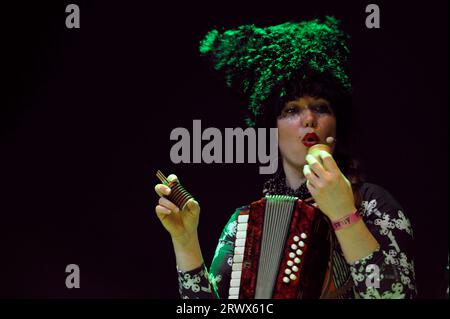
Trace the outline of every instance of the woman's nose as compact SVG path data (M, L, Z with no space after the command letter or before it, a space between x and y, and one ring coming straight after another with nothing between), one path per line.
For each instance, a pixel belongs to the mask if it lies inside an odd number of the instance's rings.
M316 119L314 113L309 110L310 109L305 109L302 113L302 126L305 127L316 127Z

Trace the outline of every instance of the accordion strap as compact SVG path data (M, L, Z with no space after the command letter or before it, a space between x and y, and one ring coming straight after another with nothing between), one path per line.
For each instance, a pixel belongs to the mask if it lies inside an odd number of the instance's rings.
M327 270L321 295L319 299L339 299L346 295L353 287L354 283L350 274L347 279L343 285L338 288L336 287L333 279L334 261L333 254L335 250L337 244L337 240L335 236L334 232L330 231L328 235L330 243L330 248L329 265ZM327 217L326 219L330 226L332 230L330 221Z

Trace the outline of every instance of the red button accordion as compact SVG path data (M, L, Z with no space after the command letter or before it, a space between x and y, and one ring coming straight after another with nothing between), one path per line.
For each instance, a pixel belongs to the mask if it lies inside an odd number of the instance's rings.
M330 227L328 220L316 207L295 197L280 195L269 195L264 198L251 204L248 210L241 212L237 219L237 229L229 293L229 299L309 299L320 298L323 289L332 251L331 247L332 243Z

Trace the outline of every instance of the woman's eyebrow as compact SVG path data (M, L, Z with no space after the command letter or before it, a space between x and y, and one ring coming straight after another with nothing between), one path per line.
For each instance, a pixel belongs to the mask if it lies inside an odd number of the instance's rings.
M315 105L319 104L320 105L324 105L322 104L329 105L331 104L326 100L324 99L319 99L317 100L316 100L310 103L310 104Z
M309 103L305 103L307 104L303 106L314 106L312 107L319 106L324 106L331 107L331 105L328 101L324 100L320 99L322 100L316 100ZM285 104L285 107L294 106L301 107L302 105L297 101L290 101Z

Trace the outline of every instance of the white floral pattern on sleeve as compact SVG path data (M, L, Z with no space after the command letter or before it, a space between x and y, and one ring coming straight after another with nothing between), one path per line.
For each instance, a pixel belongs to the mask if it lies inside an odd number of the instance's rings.
M398 299L413 298L416 294L414 266L410 251L413 233L411 225L405 214L388 200L381 205L377 199L371 199L366 201L362 201L361 209L361 213L367 226L377 240L380 246L378 250L356 262L350 266L351 274L354 280L356 290L360 298L371 299ZM386 199L382 197L383 202Z
M194 270L185 272L178 270L179 291L182 298L185 299L203 299L210 298L214 297L209 280L209 275L204 264L202 266Z

